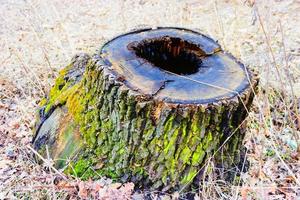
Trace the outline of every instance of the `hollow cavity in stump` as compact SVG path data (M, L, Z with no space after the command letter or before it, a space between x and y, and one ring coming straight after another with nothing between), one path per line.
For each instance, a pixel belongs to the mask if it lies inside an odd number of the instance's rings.
M62 70L48 97L42 101L35 137L33 141L34 146L41 154L45 154L47 145L51 157L56 160L56 167L61 168L68 166L65 172L83 178L98 178L101 174L120 181L132 181L139 187L168 190L181 188L195 184L201 179L201 170L208 160L213 160L216 165L226 169L239 164L241 144L244 134L243 121L251 104L254 95L250 85L255 89L257 82L256 76L229 54L224 52L216 42L204 35L187 29L170 28L140 30L119 36L108 42L92 58L85 54L74 57L70 65Z
M144 60L149 62L153 65L167 71L182 75L187 75L197 73L201 64L201 56L204 56L205 54L198 46L187 42L179 38L170 37L166 37L151 39L146 39L138 43L133 43L129 44L129 49L133 50L136 55Z

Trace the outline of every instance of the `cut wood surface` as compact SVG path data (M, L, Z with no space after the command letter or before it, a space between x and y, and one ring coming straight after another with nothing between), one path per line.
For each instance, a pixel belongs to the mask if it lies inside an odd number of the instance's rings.
M97 178L102 175L118 180L135 182L138 187L165 190L186 188L196 183L201 179L202 169L208 160L213 160L217 166L226 169L236 166L240 162L245 125L244 120L251 105L258 80L256 74L221 49L220 45L210 38L199 33L185 29L173 28L159 28L139 30L118 37L108 42L92 57L86 54L75 56L70 64L62 70L48 96L42 102L34 140L34 147L44 156L47 146L57 168L65 168L65 172L82 178Z

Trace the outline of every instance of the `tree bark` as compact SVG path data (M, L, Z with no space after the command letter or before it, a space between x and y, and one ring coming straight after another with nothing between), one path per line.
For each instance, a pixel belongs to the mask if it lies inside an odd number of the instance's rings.
M120 36L104 45L101 51L95 54L92 58L85 54L74 57L70 65L62 70L48 97L42 100L35 136L33 142L34 146L42 155L46 155L47 148L58 169L67 166L65 172L84 179L92 177L96 178L103 175L119 181L133 181L138 187L165 190L183 188L199 181L203 167L211 157L217 165L227 169L237 164L240 159L245 123L243 123L252 102L257 82L257 76L228 54L222 51L217 43L203 35L199 34L201 45L196 45L190 35L186 36L188 30L176 29L160 29L167 32L168 38L156 33L154 37L150 30L143 30ZM186 60L177 56L184 57L192 61L195 66L200 66L200 70L192 69L185 71L181 69L171 70L168 60L180 59L170 64L175 65L181 62L186 65ZM209 70L218 64L224 66L224 73L228 73L229 78L219 81L218 77L223 77L216 72L217 79ZM119 41L130 36L126 43L128 52L124 52ZM202 74L212 77L204 83L201 78ZM140 64L136 65L133 59L146 62L147 66ZM182 92L181 87L175 88L180 84L184 85L186 93ZM146 32L145 36L135 38L135 34L139 34ZM172 33L181 38L179 42L173 38ZM201 68L204 64L209 65L208 70ZM199 78L192 76L196 73L200 73ZM123 61L127 58L131 59L130 63ZM159 53L151 57L153 51ZM235 73L233 67L240 72ZM221 88L223 85L232 87ZM176 51L173 46L179 46ZM160 56L166 52L166 57ZM159 45L163 47L158 50ZM150 32L151 37L146 33Z

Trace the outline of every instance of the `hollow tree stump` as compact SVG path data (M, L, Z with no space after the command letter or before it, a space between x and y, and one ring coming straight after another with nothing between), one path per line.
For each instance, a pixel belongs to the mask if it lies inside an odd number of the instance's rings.
M33 141L34 146L43 156L48 151L57 168L62 168L67 165L65 172L75 175L84 179L104 175L119 181L132 181L140 187L171 189L181 188L188 184L196 182L202 168L209 158L213 157L216 164L226 169L239 163L241 146L244 135L244 125L241 125L246 116L254 95L253 90L257 84L257 76L229 54L223 51L215 41L199 33L190 30L174 28L158 28L154 29L139 30L115 38L104 45L101 50L92 57L82 54L74 57L70 65L61 71L48 97L42 101L35 137Z

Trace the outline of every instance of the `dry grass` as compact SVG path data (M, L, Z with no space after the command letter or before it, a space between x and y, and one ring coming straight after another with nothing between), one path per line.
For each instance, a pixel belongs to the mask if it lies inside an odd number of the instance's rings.
M277 1L257 1L255 5L250 1L202 1L167 0L111 1L107 0L95 1L63 1L29 0L27 1L1 1L0 6L0 147L0 198L23 198L30 197L37 199L44 197L58 199L79 195L80 191L76 193L79 183L76 179L68 177L69 184L67 189L54 183L62 178L56 172L47 170L36 164L30 156L32 152L26 147L30 142L32 134L31 130L38 101L48 92L59 69L68 63L73 55L78 52L93 52L107 40L116 35L137 27L150 26L179 26L198 30L219 40L224 49L230 52L244 63L257 70L260 76L260 91L254 102L254 108L248 118L249 128L244 142L247 149L247 158L250 163L249 171L242 173L239 182L229 185L217 177L210 176L204 183L197 197L205 199L296 199L300 197L300 158L299 139L300 119L299 115L300 81L300 2L295 0ZM174 198L182 193L174 193Z

